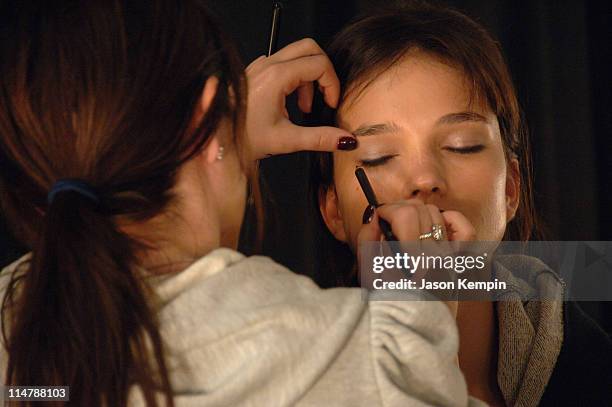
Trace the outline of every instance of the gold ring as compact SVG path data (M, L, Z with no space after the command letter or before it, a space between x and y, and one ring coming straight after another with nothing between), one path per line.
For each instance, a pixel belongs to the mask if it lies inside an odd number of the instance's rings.
M420 240L431 238L436 241L440 241L443 240L444 234L442 227L442 225L437 224L433 224L432 226L432 230L429 232L420 235L418 238Z
M433 234L432 232L428 232L428 233L421 234L418 238L420 240L429 239L427 238L432 238Z

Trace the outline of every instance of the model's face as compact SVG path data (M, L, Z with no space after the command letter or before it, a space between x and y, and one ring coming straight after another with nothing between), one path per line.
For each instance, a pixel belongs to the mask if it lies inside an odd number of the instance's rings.
M321 209L328 227L337 238L355 247L367 202L354 174L356 166L364 167L380 203L387 203L414 198L433 204L444 210L454 210L462 212L477 230L477 240L501 240L508 222L514 215L518 203L519 179L516 159L506 163L498 123L494 114L487 107L469 106L470 93L460 72L422 53L410 53L403 60L379 76L361 92L351 92L342 104L338 113L339 126L355 134L359 141L359 148L353 151L334 154L334 178L335 188L331 188L321 201Z

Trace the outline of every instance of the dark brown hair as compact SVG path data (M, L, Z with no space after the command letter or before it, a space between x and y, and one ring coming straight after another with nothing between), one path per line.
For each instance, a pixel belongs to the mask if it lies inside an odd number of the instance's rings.
M414 48L426 53L462 71L471 86L472 97L470 102L485 103L498 118L506 159L517 157L519 162L521 177L520 203L515 217L507 227L503 240L527 240L538 236L532 189L532 175L530 151L526 130L511 77L499 45L482 26L463 14L447 7L421 2L407 2L376 9L352 22L334 37L327 50L341 83L341 102L350 92L361 92L378 75L390 68ZM333 183L333 157L331 153L314 153L313 157L311 193L317 209L320 197ZM326 240L336 248L334 257L346 267L349 254L347 246L331 242L328 235ZM316 114L324 124L336 123L335 112L320 105L320 110Z
M2 306L2 331L8 355L7 385L70 385L70 402L80 406L126 406L129 386L139 384L148 405L157 405L155 391L165 394L166 403L172 405L171 388L152 293L134 267L143 244L119 231L118 219L140 223L172 208L175 201L172 191L178 168L202 149L225 116L234 124L234 141L238 147L244 118L244 72L234 47L199 0L39 2L27 0L0 4L0 200L3 212L16 236L32 251L31 260L22 264L12 275ZM99 204L73 191L62 192L47 206L47 193L57 180L76 177L94 186L100 199ZM219 77L218 90L203 120L193 129L192 117L208 77Z

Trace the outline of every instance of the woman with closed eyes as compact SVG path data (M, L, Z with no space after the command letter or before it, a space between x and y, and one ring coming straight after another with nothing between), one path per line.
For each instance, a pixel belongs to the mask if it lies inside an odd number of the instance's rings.
M324 263L333 263L340 284L358 285L355 256L362 241L377 241L383 236L377 221L381 218L389 222L398 241L418 241L439 224L444 230L445 241L473 241L530 240L537 232L532 196L529 149L514 88L499 47L482 27L458 11L421 4L380 9L352 22L336 35L327 50L343 86L338 110L316 112L317 120L334 124L356 135L360 148L345 154L317 153L313 156L313 193L322 221L332 237L323 248ZM520 301L518 293L508 290L505 301L459 301L457 319L460 336L459 364L466 378L470 395L494 405L522 406L591 404L610 400L612 344L603 331L573 303L557 301ZM516 264L508 257L505 264L496 263L496 273L507 273L508 278L521 269L546 280L557 298L562 298L563 285L556 275L541 263ZM364 168L380 202L384 204L376 208L369 206L354 174L356 166Z

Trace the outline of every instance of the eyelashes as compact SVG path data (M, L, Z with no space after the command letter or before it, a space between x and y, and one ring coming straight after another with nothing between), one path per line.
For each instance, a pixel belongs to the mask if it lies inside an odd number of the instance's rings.
M460 148L446 147L447 150L453 152L461 154L469 154L478 152L483 150L485 146L483 145L476 145L467 147Z
M373 167L380 166L386 163L393 158L397 156L397 154L392 154L394 155L387 155L379 157L374 159L368 160L360 160L360 165L366 167Z
M374 167L381 166L385 164L398 155L399 154L389 154L391 155L386 155L372 159L366 159L360 160L358 165L366 167ZM475 145L473 146L463 147L461 148L447 147L444 149L454 153L461 154L473 154L481 151L486 147L483 145Z

